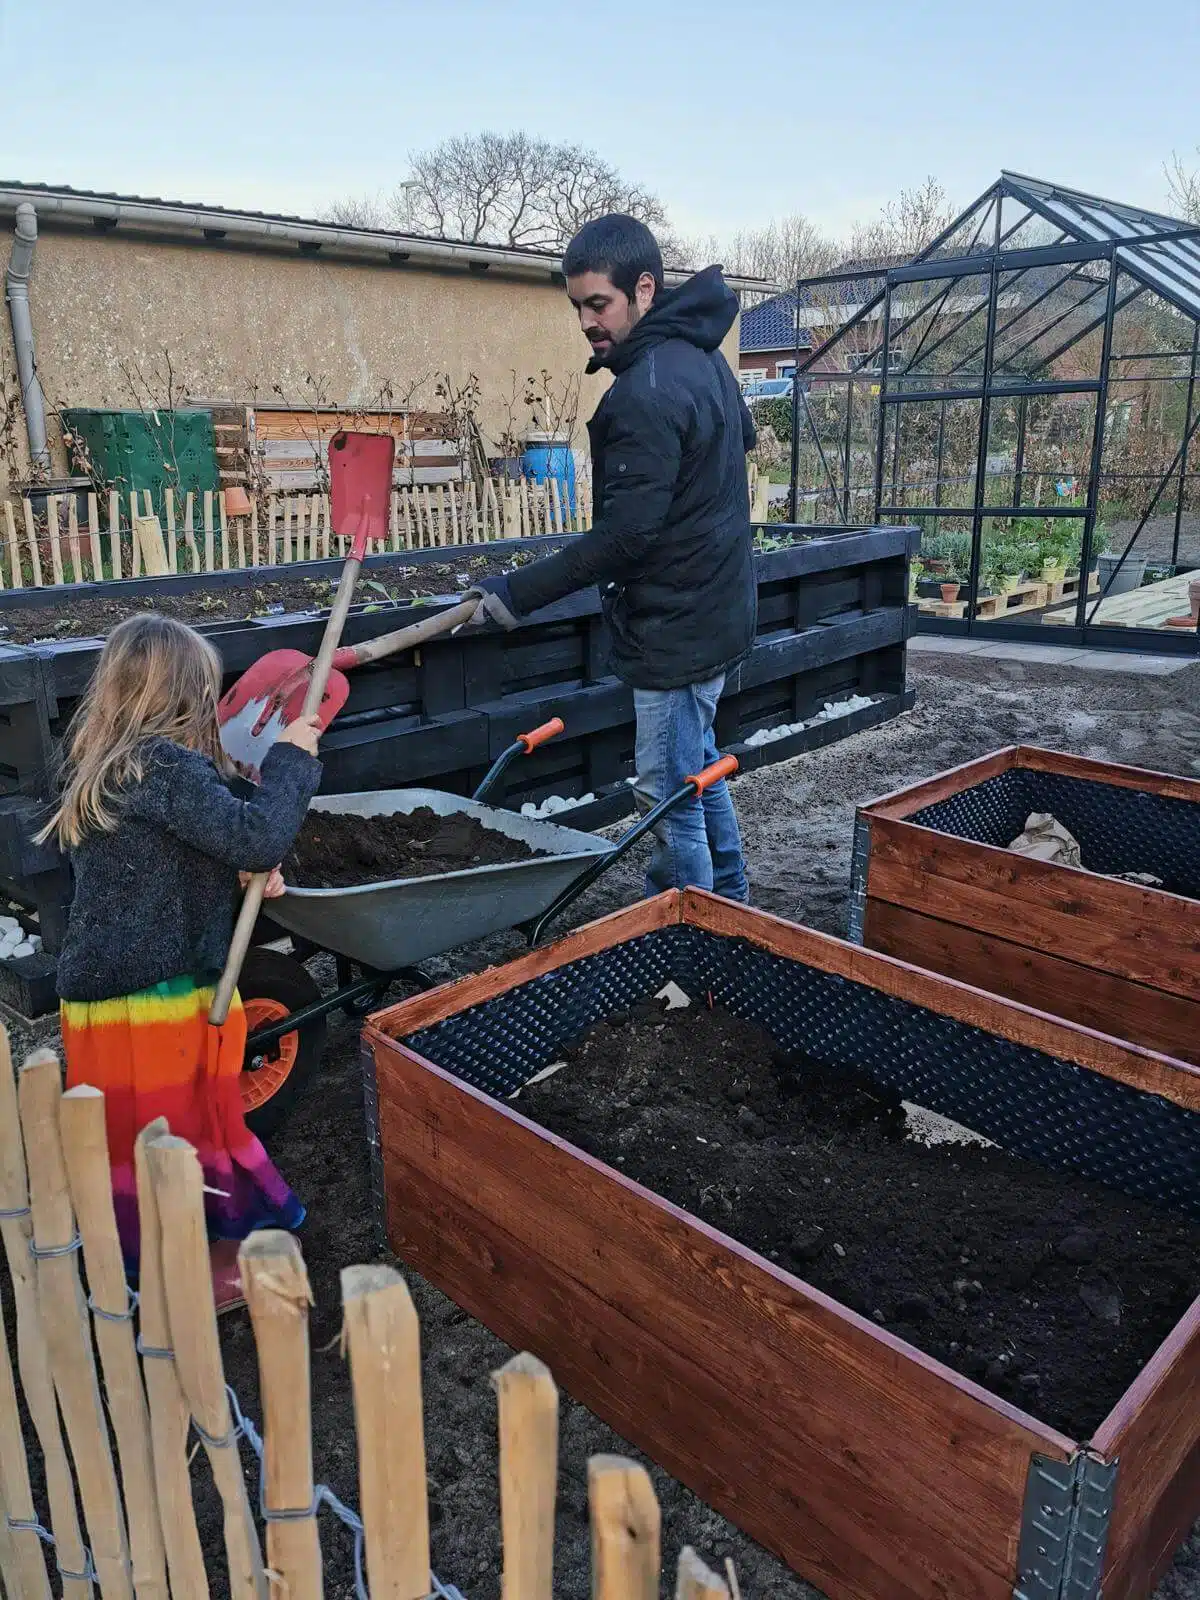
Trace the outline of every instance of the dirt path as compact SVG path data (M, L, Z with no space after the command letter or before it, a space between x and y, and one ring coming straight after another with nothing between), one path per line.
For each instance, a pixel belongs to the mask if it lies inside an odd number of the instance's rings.
M919 707L900 721L736 783L755 903L764 909L840 935L846 923L852 818L855 804L1003 745L1021 741L1193 775L1200 770L1200 665L1164 679L990 660L922 655L913 657ZM368 1181L355 1027L340 1020L332 1030L326 1070L317 1090L272 1145L272 1154L311 1208L302 1239L316 1298L312 1329L317 1473L339 1493L357 1500L349 1382L337 1349L339 1268L371 1257ZM498 1547L494 1398L487 1376L508 1354L498 1340L435 1290L409 1275L422 1321L435 1566L471 1600L497 1600ZM672 1563L681 1543L692 1542L710 1558L734 1557L744 1593L759 1600L820 1600L814 1591L655 1468L664 1517L663 1543ZM585 1460L592 1452L625 1448L600 1421L564 1395L562 1401L559 1600L587 1600ZM222 1323L227 1372L253 1416L261 1417L248 1322L236 1316ZM597 885L573 912L583 922L640 894L641 851ZM1194 1535L1161 1585L1155 1600L1200 1600L1200 1537ZM444 976L480 969L521 949L517 940L503 936L432 965ZM322 1524L329 1596L351 1592L350 1543L330 1524ZM42 1025L41 1041L53 1042L54 1028ZM27 1031L13 1040L18 1049L30 1042Z

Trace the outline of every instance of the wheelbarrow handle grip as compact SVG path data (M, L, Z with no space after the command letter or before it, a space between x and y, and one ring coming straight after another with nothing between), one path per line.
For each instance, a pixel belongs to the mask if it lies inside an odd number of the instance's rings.
M613 849L589 865L572 883L568 885L541 915L521 926L531 947L535 945L547 927L593 883L613 866L648 832L677 806L688 800L697 798L706 789L738 769L737 757L727 754L697 775L686 777L682 786L641 816L615 844Z
M531 731L517 735L517 742L523 746L526 754L530 754L535 749L564 731L564 722L560 717L554 717Z
M732 755L725 755L696 775L688 775L684 782L694 786L697 794L702 794L706 790L738 770L738 759Z

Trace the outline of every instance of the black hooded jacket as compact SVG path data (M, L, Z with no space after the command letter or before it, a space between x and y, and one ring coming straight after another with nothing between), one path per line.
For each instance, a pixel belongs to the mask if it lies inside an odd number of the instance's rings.
M523 615L597 582L611 634L613 668L622 680L637 688L667 689L705 680L741 660L751 648L756 628L756 601L745 455L755 442L754 428L732 372L718 348L738 313L737 300L714 266L657 298L627 339L590 364L589 372L606 365L616 377L589 423L595 508L594 526L554 555L508 574L509 596Z

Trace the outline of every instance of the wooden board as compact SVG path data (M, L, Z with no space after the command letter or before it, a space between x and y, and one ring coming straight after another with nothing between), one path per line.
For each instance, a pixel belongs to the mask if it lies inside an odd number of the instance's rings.
M897 961L691 890L641 903L518 960L402 1003L369 1020L365 1036L376 1066L390 1238L399 1254L507 1340L552 1362L568 1390L836 1600L947 1600L947 1596L1011 1597L1029 1452L1067 1460L1077 1447L660 1198L413 1054L402 1037L600 949L681 920L847 977L1200 1108L1200 1071ZM1181 1325L1104 1426L1122 1441L1121 1473L1153 1488L1132 1490L1115 1531L1106 1594L1141 1600L1194 1507L1195 1481L1179 1482L1200 1451L1196 1408L1184 1403L1195 1334Z
M1097 1432L1092 1446L1104 1459L1119 1461L1116 1497L1107 1550L1103 1590L1105 1600L1140 1600L1152 1594L1171 1562L1174 1551L1200 1515L1200 1431L1197 1427L1196 1395L1200 1387L1200 1299L1175 1328Z
M1014 767L1046 772L1133 789L1200 804L1200 780L1117 763L1093 759L1036 746L1022 745L1007 747L940 773L919 783L890 793L860 808L863 816L905 818Z
M1200 1001L1200 905L1189 899L1081 870L1052 864L882 816L872 816L867 896L901 905L994 936L1017 939L1029 948L1044 950L1166 992Z
M870 948L903 959L981 988L987 988L1119 1038L1132 1033L1139 1044L1200 1067L1200 1004L1051 954L868 896L863 940Z
M1128 593L1105 597L1096 605L1088 603L1087 622L1100 626L1164 629L1169 617L1189 614L1189 585L1196 577L1196 572L1184 572L1158 582L1142 586ZM1076 607L1072 605L1062 611L1049 613L1043 620L1047 624L1074 625ZM1098 581L1093 593L1100 593ZM1171 628L1169 632L1184 631Z

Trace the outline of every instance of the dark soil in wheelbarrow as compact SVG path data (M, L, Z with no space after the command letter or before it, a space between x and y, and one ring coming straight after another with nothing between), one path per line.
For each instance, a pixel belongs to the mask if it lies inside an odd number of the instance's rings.
M368 818L334 813L310 813L283 868L286 882L304 888L335 888L402 878L434 876L478 867L526 861L545 854L460 812L445 817L424 806L409 812Z
M601 1024L566 1053L567 1066L521 1092L516 1107L558 1134L1004 1398L1075 1438L1087 1439L1200 1291L1200 1224L980 1144L922 1142L912 1136L900 1098L801 1056L784 1054L760 1027L699 1004L667 1011L653 1002Z

